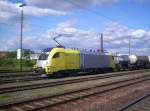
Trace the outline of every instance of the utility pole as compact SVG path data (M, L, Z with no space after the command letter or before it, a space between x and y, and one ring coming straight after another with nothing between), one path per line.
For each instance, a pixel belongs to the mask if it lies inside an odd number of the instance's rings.
M130 34L128 40L129 38L129 45L128 43L129 47L128 45L129 51L129 56L131 53L131 37Z
M27 5L26 4L22 4L18 7L21 7L21 19L20 23L21 21L20 28L20 70L22 73L22 51L23 53L22 48L22 44L23 30L23 7Z
M101 39L100 37L101 45L101 52L103 53L104 52L103 45L103 33L101 33Z

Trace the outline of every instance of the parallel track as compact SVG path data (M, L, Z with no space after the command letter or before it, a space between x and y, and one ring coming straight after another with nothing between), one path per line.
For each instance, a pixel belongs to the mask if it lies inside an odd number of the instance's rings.
M150 93L149 93L147 94L146 94L143 96L134 101L131 102L125 106L121 109L119 110L122 111L138 111L136 110L140 111L141 108L142 110L143 111L150 111ZM144 104L144 108L143 106Z
M139 77L126 80L122 80L117 82L113 82L105 85L98 85L93 87L89 87L77 90L73 90L69 92L62 93L53 95L48 95L50 96L44 97L35 98L28 100L23 100L9 103L1 105L0 106L0 110L5 111L19 111L17 110L26 111L38 111L46 108L50 108L54 106L58 106L65 103L74 101L82 98L86 98L92 96L96 96L94 95L100 94L117 89L130 86L141 82L149 81L150 79L150 77L148 76L142 76L144 77Z
M36 73L27 71L29 72L27 72L23 71L25 72L7 72L1 73L0 71L0 78L7 78L8 76L8 78L12 77L16 77L27 76L35 76L38 74ZM118 72L126 72L124 73L129 72L136 72L134 73L139 72L150 71L150 69L142 69L144 70L140 70L126 71L115 71ZM112 73L113 73L113 72L112 71ZM114 71L114 73L115 73L115 72Z
M133 73L133 71L129 72L124 72L105 74L102 75L102 74L90 76L87 77L77 78L65 80L56 81L43 83L33 84L28 85L24 85L9 87L0 88L0 94L11 92L21 91L28 90L36 89L40 88L49 87L53 87L55 86L68 84L77 83L87 81L102 79L107 78L120 76L125 75L129 75ZM135 74L135 72L138 73L143 71L134 71Z
M39 80L44 78L39 77L41 76L37 74L32 72L18 72L14 73L16 72L12 73L8 72L10 73L0 73L0 84L12 83L17 82L22 82L26 81ZM136 70L134 71L123 71L124 74L124 72L126 73L130 72L137 73L135 72L140 72L149 71L147 70ZM122 73L122 72L113 72L116 73Z
M30 70L22 70L24 71L16 70L17 71L13 70L0 70L0 73L17 73L28 72L32 72L31 68Z
M16 77L27 76L36 76L38 74L31 72L22 72L18 73L0 73L0 78L7 78L8 76L8 78L12 77Z
M36 76L38 77L26 77L20 78L6 79L2 79L0 80L0 84L14 83L18 82L16 83L20 82L31 81L37 80L40 80L45 79L40 77Z
M40 80L45 78L41 78L40 76L28 76L30 77L27 76L25 77L20 77L6 78L1 78L0 80L0 84L14 83L17 82L22 82L36 80Z
M40 76L35 73L31 72L18 72L16 73L0 73L0 84L4 84L8 83L19 82L28 81L42 79Z

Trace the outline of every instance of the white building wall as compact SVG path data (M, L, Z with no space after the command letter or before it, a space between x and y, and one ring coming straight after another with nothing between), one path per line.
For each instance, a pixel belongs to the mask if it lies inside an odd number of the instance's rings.
M21 49L17 49L17 59L20 59L21 57Z

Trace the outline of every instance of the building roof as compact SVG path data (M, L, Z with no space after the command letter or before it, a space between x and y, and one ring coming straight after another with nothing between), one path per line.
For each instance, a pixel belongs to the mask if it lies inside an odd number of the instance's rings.
M0 51L0 58L6 57L9 53L9 52L4 51Z

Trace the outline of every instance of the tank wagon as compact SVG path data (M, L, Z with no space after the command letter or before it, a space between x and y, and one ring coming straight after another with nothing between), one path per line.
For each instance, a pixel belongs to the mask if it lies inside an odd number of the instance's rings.
M116 59L116 66L118 70L125 69L137 69L146 68L150 68L150 56L144 56L130 55L117 55L115 61Z
M73 49L57 48L49 48L45 50L44 50L37 61L37 62L34 69L35 71L36 72L41 73L45 73L51 75L51 74L55 74L60 72L62 73L86 71L113 71L115 68L115 60L114 62L113 57L111 54L107 54L99 52L80 51L78 50Z
M129 58L130 67L134 69L145 68L149 68L150 66L150 56L140 56L134 55L130 55Z
M129 68L129 60L128 55L118 55L113 57L116 59L114 59L115 61L117 70L122 70L123 69L124 70Z

